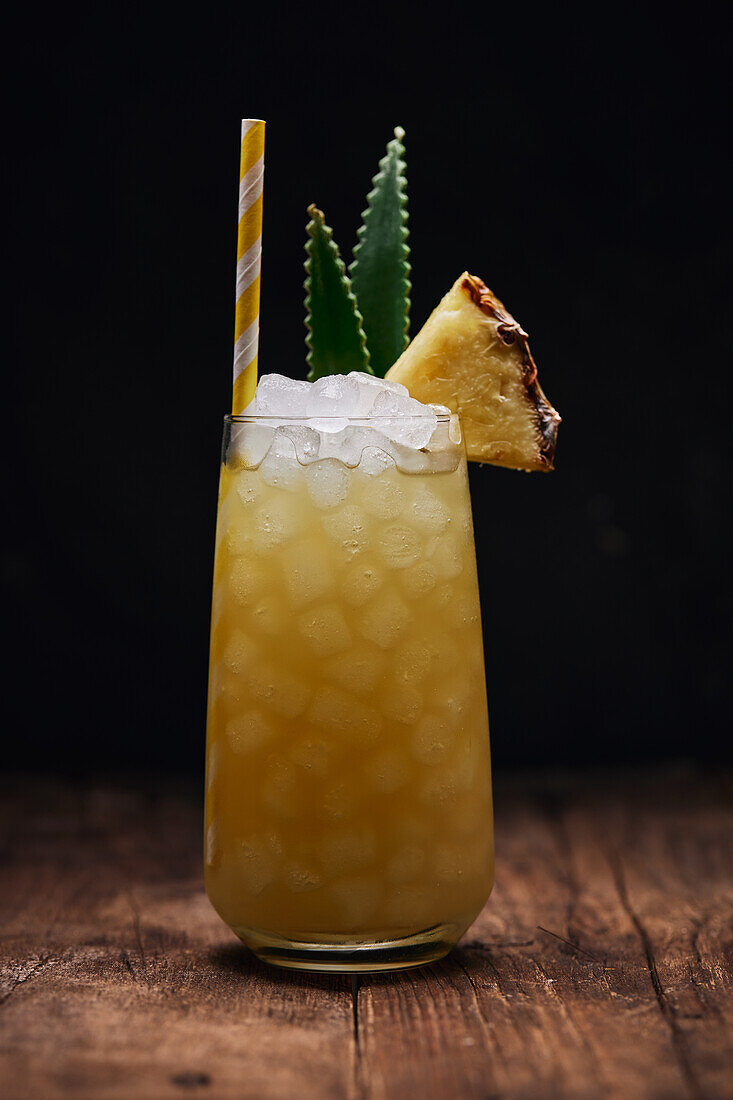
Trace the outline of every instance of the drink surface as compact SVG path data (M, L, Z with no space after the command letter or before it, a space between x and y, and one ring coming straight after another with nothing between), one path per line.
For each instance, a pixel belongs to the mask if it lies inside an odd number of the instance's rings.
M489 742L478 587L466 466L461 448L449 442L442 462L402 470L370 448L352 468L332 456L302 464L295 455L266 455L257 468L247 468L247 449L226 455L221 474L213 600L207 748L206 881L209 898L225 921L244 938L254 929L309 941L397 939L440 924L454 928L456 940L484 905L494 878Z

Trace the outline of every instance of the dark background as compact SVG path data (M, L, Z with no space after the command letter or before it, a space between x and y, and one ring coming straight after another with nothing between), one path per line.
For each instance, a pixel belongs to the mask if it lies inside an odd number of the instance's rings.
M5 765L48 769L200 768L202 762L210 590L221 423L230 395L239 127L242 114L267 118L261 368L304 377L302 259L306 204L322 205L348 260L370 178L396 123L406 127L413 273L413 333L463 268L482 276L528 329L546 393L563 415L555 473L547 477L473 467L471 476L482 594L494 758L498 767L729 757L731 582L727 533L731 355L725 155L730 44L716 18L698 7L683 21L645 17L643 6L568 14L464 5L436 10L399 3L364 7L209 6L166 18L143 5L77 7L15 27L8 40L13 91L4 112L10 183L11 344L6 367L3 577L9 677L2 698Z

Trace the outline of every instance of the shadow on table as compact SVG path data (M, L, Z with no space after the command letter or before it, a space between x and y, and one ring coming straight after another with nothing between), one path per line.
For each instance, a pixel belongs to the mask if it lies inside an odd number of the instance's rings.
M381 972L363 972L356 974L345 972L321 973L280 968L260 961L245 944L233 944L213 949L208 956L208 963L226 980L237 979L259 983L266 982L283 990L311 988L328 989L341 992L348 991L354 995L365 985L390 984L406 981L412 985L421 984L440 973L444 975L453 973L466 975L466 969L472 967L472 960L460 947L453 949L445 958L424 966Z
M212 967L224 977L259 982L266 982L284 989L291 987L297 988L312 987L343 990L349 987L349 975L337 973L313 973L276 967L262 962L249 948L240 943L214 949L209 953L208 960Z

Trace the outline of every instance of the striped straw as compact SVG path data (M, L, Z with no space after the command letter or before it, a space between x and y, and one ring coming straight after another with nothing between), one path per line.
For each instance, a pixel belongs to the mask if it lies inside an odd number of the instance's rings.
M263 201L264 150L265 122L257 119L242 119L241 136L238 234L232 413L236 415L242 412L254 397L257 384L262 217Z

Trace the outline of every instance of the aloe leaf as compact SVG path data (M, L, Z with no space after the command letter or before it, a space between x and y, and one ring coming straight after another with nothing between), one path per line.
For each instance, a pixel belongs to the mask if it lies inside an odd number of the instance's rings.
M367 197L367 207L362 215L363 223L358 232L353 261L349 269L353 289L363 320L372 369L376 375L383 376L408 345L410 298L408 227L405 150L403 143L404 129L397 127L372 181L373 187Z
M355 371L372 373L361 318L354 295L330 227L326 226L324 215L314 204L307 208L311 219L307 225L305 298L309 377L310 382L324 376Z

